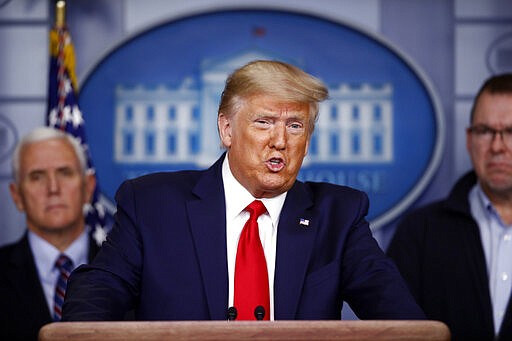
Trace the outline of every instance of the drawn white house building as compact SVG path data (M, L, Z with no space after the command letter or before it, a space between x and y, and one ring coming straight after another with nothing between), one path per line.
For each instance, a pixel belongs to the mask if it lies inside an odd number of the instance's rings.
M227 77L233 70L251 60L270 58L257 52L248 52L223 62L209 61L203 62L200 69L200 76L197 80L191 77L184 79L178 87L173 89L163 86L152 88L141 86L130 88L119 85L116 90L114 145L115 162L126 164L137 163L153 164L158 163L186 163L204 167L210 165L222 152L216 128L218 103ZM337 86L329 89L330 99L320 104L320 113L305 164L314 163L356 163L360 162L387 163L393 161L393 114L392 99L393 89L391 84L375 85L364 83L354 85L341 83Z
M363 83L356 85L341 84L336 88L329 88L330 100L321 103L319 116L311 144L307 161L317 163L348 163L365 162L380 163L391 162L393 158L392 104L391 100L392 88L390 84L378 86Z

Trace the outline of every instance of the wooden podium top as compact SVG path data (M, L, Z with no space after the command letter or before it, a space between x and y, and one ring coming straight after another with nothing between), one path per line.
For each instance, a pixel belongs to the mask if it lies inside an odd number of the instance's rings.
M311 340L374 341L394 340L413 341L450 341L450 332L446 325L437 321L382 321L377 321L175 321L141 321L119 322L57 322L46 325L39 332L39 341L60 340L107 340L111 341L124 340Z

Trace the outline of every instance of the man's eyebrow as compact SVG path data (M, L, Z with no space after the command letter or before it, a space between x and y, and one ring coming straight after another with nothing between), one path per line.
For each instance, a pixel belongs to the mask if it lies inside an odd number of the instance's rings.
M46 173L46 170L44 169L32 169L34 170L30 170L27 174L33 174L42 173Z

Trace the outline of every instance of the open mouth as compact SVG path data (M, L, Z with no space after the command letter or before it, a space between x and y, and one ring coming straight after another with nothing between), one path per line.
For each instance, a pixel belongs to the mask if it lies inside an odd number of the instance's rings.
M272 171L277 172L281 170L285 167L285 163L284 163L283 159L279 158L270 158L266 163L268 168Z

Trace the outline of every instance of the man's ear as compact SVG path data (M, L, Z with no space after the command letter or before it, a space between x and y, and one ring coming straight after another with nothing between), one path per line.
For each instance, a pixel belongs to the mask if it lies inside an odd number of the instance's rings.
M87 203L91 203L96 184L96 178L94 173L87 173L85 176L85 185L84 183L85 189L85 202Z
M22 194L20 193L20 189L18 185L13 182L12 181L9 185L9 190L12 198L17 208L20 212L24 212L24 207L22 198Z
M305 147L304 155L306 156L308 153L310 141L310 138L308 138L306 142Z
M471 156L472 142L472 135L470 131L468 130L466 130L466 149Z
M225 148L230 148L232 140L232 130L231 121L225 114L221 113L219 113L218 118L218 125L219 135L222 143Z

